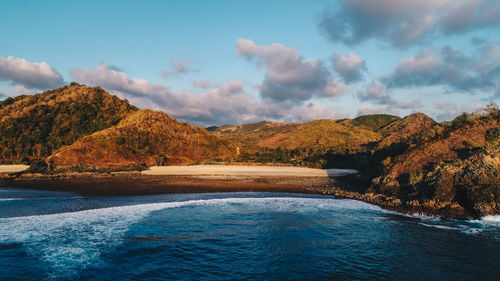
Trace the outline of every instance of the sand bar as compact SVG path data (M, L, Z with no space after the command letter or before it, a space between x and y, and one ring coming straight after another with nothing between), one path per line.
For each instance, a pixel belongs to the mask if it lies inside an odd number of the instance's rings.
M154 166L142 172L143 174L150 175L166 175L189 176L254 176L258 177L267 176L280 176L303 177L331 177L340 176L357 173L357 170L345 169L318 169L299 167L287 167L265 166L222 165L221 165L194 165L190 166Z
M0 173L9 173L20 172L25 170L29 168L29 166L27 165L0 165Z

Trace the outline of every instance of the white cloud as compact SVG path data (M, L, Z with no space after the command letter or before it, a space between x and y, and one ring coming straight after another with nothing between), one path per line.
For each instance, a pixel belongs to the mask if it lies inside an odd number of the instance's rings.
M388 42L392 45L402 47L421 42L438 35L449 35L487 28L492 28L500 25L500 3L496 0L369 0L340 0L334 9L325 10L320 21L320 27L328 38L348 44L357 44L370 39L377 39Z
M371 105L363 105L358 109L357 116L369 115L374 114L389 114L393 115L400 116L400 112L396 110L395 110L388 105L381 105L377 106Z
M146 80L139 78L129 78L127 74L114 67L110 67L107 63L101 63L95 68L71 69L71 74L76 81L87 84L98 85L123 98L128 98L132 103L144 108L150 108L163 111L176 118L203 126L229 124L240 124L265 120L288 121L309 121L315 117L328 118L334 118L340 114L325 107L316 105L312 103L305 104L287 101L278 101L267 98L261 99L246 91L244 84L237 80L231 80L225 83L215 84L213 88L201 93L183 92L175 92L163 84L152 84Z
M452 90L464 92L473 93L478 90L489 92L493 95L500 86L500 44L493 42L484 42L479 45L475 56L468 56L461 52L450 47L434 48L428 48L423 50L414 56L400 60L397 66L391 74L381 79L388 87L393 88L432 86L445 86Z
M353 52L350 52L348 56L344 56L339 52L335 52L332 57L332 60L335 71L343 78L344 82L348 83L357 82L363 79L363 73L367 71L365 59L364 61L360 56Z
M296 50L277 43L259 46L253 41L249 39L237 39L237 54L250 60L255 61L258 66L265 67L266 72L264 81L260 84L260 95L264 98L269 98L278 101L305 101L310 99L315 96L320 97L328 97L337 96L343 93L340 89L346 87L340 85L340 82L333 80L330 73L320 60L307 59L302 57Z
M423 107L423 103L419 100L415 99L410 102L407 102L393 97L384 86L378 83L372 83L366 87L363 91L359 91L357 95L361 101L367 101L372 102L379 105L386 106L397 109L414 109Z
M0 80L5 80L10 81L14 84L21 85L27 88L34 89L46 89L59 87L64 84L64 80L61 74L54 68L44 62L30 62L22 58L17 58L10 56L6 58L0 57Z
M172 95L171 89L159 83L155 84L151 84L147 80L140 78L129 78L127 74L121 71L105 62L101 62L95 69L89 68L79 68L71 69L70 73L74 80L82 83L99 85L105 88L125 93L136 97L145 96L151 97L164 95L168 96Z
M160 74L165 78L169 78L176 75L194 72L198 72L199 70L190 67L191 61L190 59L184 59L183 61L179 60L172 60L171 65L171 70L164 70L160 71Z
M197 81L193 81L192 84L195 88L200 88L204 89L211 88L212 86L212 82L207 80L195 80Z

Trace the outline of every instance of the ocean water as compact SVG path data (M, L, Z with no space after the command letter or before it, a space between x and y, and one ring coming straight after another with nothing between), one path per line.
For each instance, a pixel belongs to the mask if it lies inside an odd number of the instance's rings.
M475 221L442 220L431 217L400 215L363 202L324 196L265 193L239 193L189 194L119 197L80 197L67 193L0 188L0 280L500 280L500 218L494 215Z

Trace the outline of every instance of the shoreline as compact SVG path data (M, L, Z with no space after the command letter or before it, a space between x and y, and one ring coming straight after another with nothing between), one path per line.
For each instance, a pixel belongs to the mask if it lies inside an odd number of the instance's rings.
M378 194L364 194L354 191L352 184L342 176L330 176L325 170L311 169L320 171L321 175L312 175L302 174L294 176L286 175L279 175L225 174L213 174L207 173L187 174L164 173L149 174L144 172L111 172L107 173L87 172L74 173L34 174L29 173L19 174L0 173L0 186L7 187L70 192L83 196L124 196L143 195L193 193L240 192L266 192L331 195L336 197L357 200L376 205L385 209L407 214L421 214L431 216L438 216L443 218L464 219L478 218L477 214L469 214L459 205L441 208L431 205L402 202L397 198L388 197Z

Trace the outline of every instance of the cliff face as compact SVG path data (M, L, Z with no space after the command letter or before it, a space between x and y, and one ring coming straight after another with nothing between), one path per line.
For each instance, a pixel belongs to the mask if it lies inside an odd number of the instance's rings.
M117 125L82 138L69 146L63 147L46 159L50 166L57 169L82 166L86 167L105 168L122 167L141 164L149 166L156 165L170 165L179 164L183 165L212 160L224 160L236 156L236 147L227 141L221 140L204 129L184 123L180 123L166 114L149 110L141 110L132 114L123 120Z
M500 158L498 134L492 132L497 132L500 125L498 111L485 116L470 116L470 120L462 123L458 118L451 124L434 125L409 139L407 150L396 156L384 160L384 169L380 176L374 178L370 191L401 199L405 203L409 205L438 210L443 209L454 209L459 212L471 214L491 214L500 212Z
M44 158L62 146L70 144L82 137L117 124L121 120L138 109L126 101L109 94L99 87L88 87L75 84L72 86L68 86L35 95L14 97L0 102L0 161L6 163L24 161Z

